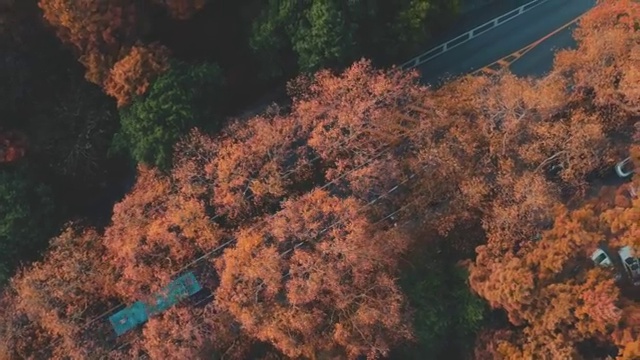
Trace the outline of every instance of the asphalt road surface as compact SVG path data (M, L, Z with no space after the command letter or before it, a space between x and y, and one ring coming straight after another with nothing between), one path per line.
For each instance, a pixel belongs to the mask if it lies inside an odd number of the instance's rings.
M421 65L417 69L421 72L422 82L435 86L441 84L444 80L466 74L478 70L539 40L583 14L595 5L596 0L550 0L537 6L509 21ZM547 38L512 64L510 68L513 73L520 76L538 76L543 75L551 69L555 50L576 46L571 34L575 26L569 26Z
M511 72L519 76L530 76L539 77L544 75L552 69L554 53L559 50L569 48L575 48L576 43L572 36L572 32L577 26L573 24L566 28L546 39L541 43L533 48L523 56L517 60L509 67Z

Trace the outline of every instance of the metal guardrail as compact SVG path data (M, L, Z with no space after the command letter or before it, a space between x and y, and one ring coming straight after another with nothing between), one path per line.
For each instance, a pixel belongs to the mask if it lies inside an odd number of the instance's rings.
M534 0L495 18L453 39L439 45L418 56L417 56L401 65L401 68L408 69L416 67L435 58L436 57L458 46L465 43L478 36L492 29L513 19L519 15L539 5L548 1L549 0Z

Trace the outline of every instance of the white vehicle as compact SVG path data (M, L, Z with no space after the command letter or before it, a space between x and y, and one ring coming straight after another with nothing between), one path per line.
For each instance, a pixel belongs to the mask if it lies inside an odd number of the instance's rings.
M640 261L634 256L632 248L629 246L625 246L619 250L619 254L625 269L629 275L634 285L640 285Z
M606 267L612 266L612 262L611 260L604 250L603 250L599 248L592 253L591 257L594 262L597 266L601 266Z
M629 157L625 159L616 164L615 169L616 172L619 177L624 178L625 178L632 175L635 171L633 168L633 164L631 162L631 157Z

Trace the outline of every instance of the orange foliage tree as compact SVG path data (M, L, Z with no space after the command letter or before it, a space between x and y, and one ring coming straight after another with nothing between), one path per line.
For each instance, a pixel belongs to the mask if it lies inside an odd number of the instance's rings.
M101 86L107 77L111 68L123 54L123 50L135 40L136 26L136 13L134 1L122 0L94 1L90 0L40 0L39 5L43 12L44 18L50 25L54 27L59 38L64 42L73 46L80 56L80 61L87 69L86 76L87 80Z
M409 134L419 121L426 120L435 110L427 102L429 91L417 83L417 73L406 74L396 70L384 72L373 69L368 61L361 61L339 75L321 72L313 78L302 78L292 83L289 90L293 98L292 110L288 114L259 116L245 122L233 122L218 140L209 139L203 142L203 134L190 136L177 147L174 175L187 182L183 184L193 192L196 178L199 196L215 209L216 213L234 221L274 211L281 200L329 181L333 183L326 188L337 194L350 195L368 202L384 194L396 185L408 179L411 170L406 161L413 149ZM375 208L383 214L387 214L401 202L401 197L395 195L382 200L394 199ZM201 154L189 144L196 137L200 143L218 143ZM420 105L409 108L414 102Z
M614 343L618 345L619 349L619 359L624 360L629 360L638 358L640 355L640 309L635 301L627 299L624 299L622 303L622 311L620 324L612 336Z
M202 358L213 354L229 356L231 358L247 358L251 342L228 314L216 312L210 303L202 310L196 308L176 307L168 310L160 316L150 319L143 331L142 346L151 359L165 359L168 354L176 358Z
M287 201L280 212L258 226L237 231L237 246L227 250L218 262L221 281L215 297L218 308L230 312L252 336L271 343L286 355L292 357L304 356L311 357L323 354L341 354L354 358L360 355L377 356L386 354L396 342L412 337L407 325L404 298L394 280L399 254L406 250L408 243L404 234L393 231L384 232L372 225L358 210L358 202L353 199L338 199L321 190L315 190L297 199ZM304 241L303 245L293 248L297 244Z
M588 208L570 212L560 209L553 228L545 232L540 240L531 243L517 254L507 253L503 255L492 253L485 247L480 247L475 264L471 266L470 285L495 308L505 309L511 323L522 328L507 345L496 343L496 351L506 358L513 358L514 354L526 358L537 356L548 358L574 358L578 354L577 345L586 340L606 341L621 318L621 310L619 306L619 291L610 272L590 265L589 256L601 239L601 233L592 226L594 213Z
M4 360L17 359L26 359L50 345L56 338L51 335L36 322L30 321L26 314L17 309L17 295L13 292L9 290L5 290L0 298L0 320L4 326L0 328L0 359ZM50 351L47 355L50 357L53 355Z
M252 215L270 205L276 205L284 196L292 195L292 186L309 180L311 175L310 166L313 151L303 143L309 137L310 127L299 124L295 118L287 117L257 117L246 122L232 124L224 133L224 137L220 142L220 149L209 165L213 171L214 198L213 203L218 213L226 215L232 219Z
M411 196L417 204L412 212L423 214L429 219L427 226L432 227L440 233L445 234L462 221L481 219L489 227L488 221L499 218L503 221L512 221L504 226L517 226L523 218L539 217L541 211L545 211L553 192L539 168L546 158L552 157L561 143L567 140L560 135L555 138L537 130L547 122L558 121L550 118L565 106L562 86L551 80L533 81L507 75L499 78L471 77L449 85L434 93L432 100L437 111L425 121L420 122L412 135L417 151L412 167L421 175L416 179L415 191ZM546 144L554 144L553 148L545 149ZM578 136L566 131L566 136ZM524 201L530 205L522 206Z
M313 124L313 129L308 142L325 164L324 174L326 180L335 181L335 187L341 191L367 201L371 201L407 178L410 169L404 164L414 149L410 135L418 123L430 121L429 117L436 112L429 100L429 90L418 83L417 72L401 72L397 69L385 71L373 69L369 61L361 61L355 63L341 74L335 75L328 71L320 71L312 79L301 78L289 85L294 101L292 115L304 124Z
M119 276L113 288L119 297L132 301L144 297L156 291L170 281L173 273L185 265L198 254L213 248L222 242L223 232L206 215L203 203L199 200L176 193L173 181L168 177L161 175L157 170L140 167L136 184L127 196L122 201L115 205L111 224L105 231L104 241L110 265Z
M574 87L592 90L596 104L605 105L614 104L625 110L637 113L640 109L640 97L636 85L640 79L640 73L637 68L640 63L640 44L637 31L637 25L640 20L640 3L630 0L613 0L609 1L600 1L594 9L585 14L574 34L579 45L578 49L561 51L558 55L554 66L556 71L567 74ZM610 126L619 126L613 117Z
M134 46L129 50L128 54L115 63L109 73L104 85L106 93L116 99L118 107L122 107L128 105L135 96L141 96L145 94L152 81L159 75L169 68L169 50L156 42L147 46L141 45Z
M638 295L624 275L616 284L614 273L624 271L615 260L612 268L594 268L590 258L593 251L604 242L612 255L623 246L630 246L636 251L640 248L638 226L640 222L640 199L627 191L638 186L640 180L636 175L631 184L624 184L615 189L603 188L598 196L571 210L563 206L556 206L553 228L543 232L539 239L527 242L516 252L509 252L497 247L490 236L487 244L477 248L478 255L470 270L470 284L473 290L489 301L492 307L505 309L511 323L521 328L488 345L478 343L478 354L507 358L541 356L549 358L574 358L581 355L578 345L586 341L605 346L612 343L618 346L621 359L631 359L638 354L639 335L638 308L632 300ZM640 147L632 146L631 152L634 162L640 163Z
M173 165L171 172L171 176L176 182L176 188L178 192L184 196L199 200L209 206L212 204L213 196L213 190L215 178L214 173L214 168L211 164L212 159L216 157L219 150L219 141L208 135L196 128L191 130L184 138L175 145L175 149Z
M0 317L7 326L2 337L3 346L8 349L8 353L18 358L45 357L58 359L70 356L76 358L88 357L89 351L96 353L102 348L101 339L96 339L85 333L83 319L99 315L113 305L113 301L108 297L106 287L114 281L107 265L103 261L104 249L101 244L100 234L93 230L78 231L70 227L58 237L52 240L51 248L44 259L24 269L12 280L9 288L4 296L8 303L1 309ZM30 335L23 339L25 333Z

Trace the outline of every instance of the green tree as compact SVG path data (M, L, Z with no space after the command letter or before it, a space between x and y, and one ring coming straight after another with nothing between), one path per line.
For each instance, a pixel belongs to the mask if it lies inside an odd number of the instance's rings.
M265 5L257 19L251 24L252 28L250 36L250 46L257 56L263 67L262 71L262 75L267 78L279 77L285 74L285 70L288 70L285 58L290 56L292 51L291 39L290 32L295 29L295 25L287 25L299 22L299 11L297 11L294 1L278 1L272 0Z
M298 56L298 63L301 71L314 71L324 66L332 66L345 64L354 57L353 50L357 48L353 40L353 24L347 24L345 17L333 0L319 0L312 3L295 29L292 33L292 45Z
M431 31L451 21L452 17L459 12L459 0L406 0L398 3L401 3L390 24L390 29L384 29L386 37L384 41L387 47L387 55L410 56L415 52L420 51L424 43L431 35Z
M220 125L216 110L220 102L220 88L222 84L221 69L216 65L207 63L195 65L179 62L173 62L169 71L157 78L153 83L146 95L136 98L131 105L120 109L121 128L113 138L112 150L128 152L136 162L156 166L162 169L167 169L171 162L173 147L177 140L190 129L196 125L214 131Z
M0 286L13 274L16 267L23 261L31 261L37 258L46 246L49 238L52 234L56 223L54 216L54 203L51 189L47 186L34 180L33 176L28 171L25 166L18 168L0 170Z
M270 0L254 23L250 40L250 44L265 66L265 76L291 75L296 69L287 68L288 58L295 57L299 71L310 72L323 68L337 68L345 66L362 56L385 62L398 61L399 57L406 56L421 46L430 35L430 31L443 20L458 11L458 0L391 0L351 1L325 0L310 1L284 0Z
M395 357L405 359L417 359L464 358L473 348L473 338L482 325L487 309L484 301L471 292L467 283L468 275L467 271L450 260L445 253L439 253L432 247L429 253L424 250L412 259L412 265L405 269L401 283L414 311L413 320L416 341L414 345L398 351ZM424 356L431 353L431 357Z

